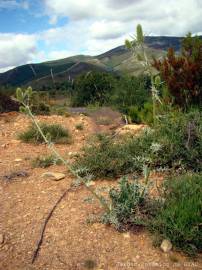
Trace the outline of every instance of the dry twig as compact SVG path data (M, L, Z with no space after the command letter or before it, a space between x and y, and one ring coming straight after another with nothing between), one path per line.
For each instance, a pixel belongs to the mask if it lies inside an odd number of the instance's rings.
M53 213L58 205L67 194L69 192L73 189L71 187L65 190L65 191L60 197L54 205L46 218L44 222L44 224L41 231L40 238L38 242L32 258L32 264L34 263L37 257L41 246L43 242L44 235L46 228L47 225Z

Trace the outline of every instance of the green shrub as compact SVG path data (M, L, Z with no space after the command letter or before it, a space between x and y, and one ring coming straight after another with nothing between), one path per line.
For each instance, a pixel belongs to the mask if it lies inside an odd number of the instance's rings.
M74 94L72 98L72 102L73 106L85 106L91 103L93 103L97 102L101 105L106 104L104 103L108 102L109 98L114 87L114 81L115 79L113 75L109 73L104 72L100 72L92 71L81 75L77 77L74 84L75 88L74 90Z
M150 98L151 100L151 93L150 89L151 85L150 78L147 76L142 75L136 76L132 76L122 75L120 78L115 81L115 86L110 97L110 104L113 105L126 115L127 113L129 108L133 106L137 106L138 108L142 108L145 102L147 102Z
M40 168L45 168L49 167L53 165L60 165L61 163L61 161L56 158L56 157L52 155L47 155L49 156L40 156L36 158L32 161L32 166L35 168L39 167Z
M36 104L32 106L31 105L32 112L36 114L45 115L49 115L50 113L50 106L44 102L40 102L37 106Z
M151 102L146 102L142 107L134 106L129 107L127 113L133 123L137 123L138 124L142 123L149 124L153 123L153 106Z
M161 118L155 130L154 135L154 143L159 145L158 151L153 151L151 157L153 166L157 167L160 166L165 166L171 168L179 168L190 169L194 171L198 171L202 170L202 113L198 111L192 111L188 113L177 112L171 113L166 115Z
M99 134L92 139L89 145L85 146L83 150L83 153L78 156L74 165L77 168L84 168L96 178L103 177L117 177L124 174L135 172L141 172L143 163L142 162L144 158L142 153L146 152L148 144L151 145L150 139L145 135L135 138L136 139L125 137L114 140L111 137L104 134Z
M70 143L71 141L71 136L68 130L63 128L61 125L57 124L51 124L41 123L40 126L44 134L54 143ZM31 142L32 143L42 143L45 141L44 140L35 125L32 124L28 129L28 130L24 132L19 135L19 139L27 143Z
M130 118L130 121L134 123L139 124L142 122L140 115L140 111L138 107L139 106L130 106L128 110L128 113L127 113Z
M50 107L47 103L48 100L47 99L46 93L34 92L33 91L29 101L30 107L33 113L41 115L49 115L50 113Z
M164 204L150 224L151 231L155 233L161 239L169 239L176 248L184 251L193 256L197 252L202 252L202 174L191 174L189 175L185 175L178 177L170 178L165 184L165 202Z
M141 172L143 164L147 164L153 169L169 169L201 171L202 169L202 131L202 121L201 112L194 111L189 113L185 114L179 112L166 115L160 119L157 126L153 129L147 128L137 136L120 138L116 137L113 140L110 136L100 135L83 149L83 153L76 160L75 166L79 168L85 168L97 178L102 177L115 177L131 173L137 173Z
M128 229L135 226L141 227L147 225L148 221L154 214L157 204L149 198L148 191L148 186L146 186L137 181L137 180L129 182L127 178L123 177L119 182L119 187L110 189L109 194L111 201L111 211L107 213L103 216L103 222L114 225L117 229L122 230Z
M68 114L67 109L67 107L61 106L55 105L57 106L53 106L51 111L53 112L51 113L62 116L66 116Z

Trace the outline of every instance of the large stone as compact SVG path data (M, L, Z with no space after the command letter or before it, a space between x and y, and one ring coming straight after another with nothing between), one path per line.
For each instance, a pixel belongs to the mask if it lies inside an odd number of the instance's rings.
M46 172L42 174L43 179L44 178L48 178L52 180L57 181L61 180L65 178L65 174L61 173L51 172Z
M160 247L161 247L162 251L164 251L166 253L171 251L172 249L172 242L171 244L170 240L164 239L166 240L163 240Z
M15 162L21 162L24 161L20 158L17 158L16 157Z

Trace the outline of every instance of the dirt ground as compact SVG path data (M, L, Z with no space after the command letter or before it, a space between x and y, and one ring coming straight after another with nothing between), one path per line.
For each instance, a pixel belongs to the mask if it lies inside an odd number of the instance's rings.
M195 262L176 252L164 253L158 248L153 247L150 235L144 231L133 233L120 233L111 227L98 223L90 224L86 221L90 216L101 213L102 210L97 202L90 203L87 199L90 194L84 187L80 187L66 196L58 206L48 224L43 242L39 255L34 264L31 264L33 253L40 235L43 223L49 211L67 187L69 187L73 179L63 166L54 166L44 169L32 168L31 161L34 157L47 152L46 146L26 144L17 140L17 133L27 128L29 121L25 116L15 113L0 115L0 233L4 237L3 242L0 246L0 270L78 270L93 269L102 270L135 269L202 269L202 260L200 256ZM52 123L60 123L71 131L73 139L72 145L58 145L57 149L67 158L70 152L78 152L89 136L98 130L102 132L102 127L98 127L89 117L77 115L72 117L52 116L39 116L40 120ZM66 173L66 178L60 181L54 181L42 178L42 174L49 171ZM108 187L112 182L104 180L95 182L95 187ZM24 172L14 179L7 179L3 176L19 171ZM84 130L79 131L75 129L75 124L84 123Z

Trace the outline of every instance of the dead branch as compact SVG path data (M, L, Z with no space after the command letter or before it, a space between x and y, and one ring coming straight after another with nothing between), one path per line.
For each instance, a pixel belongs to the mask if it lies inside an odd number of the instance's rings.
M46 229L46 227L53 213L58 205L67 194L69 192L72 190L72 187L69 188L65 190L65 191L60 197L54 205L46 218L42 227L42 228L41 232L40 237L35 250L33 254L32 260L32 264L34 263L39 253L41 245L42 245L45 231Z

